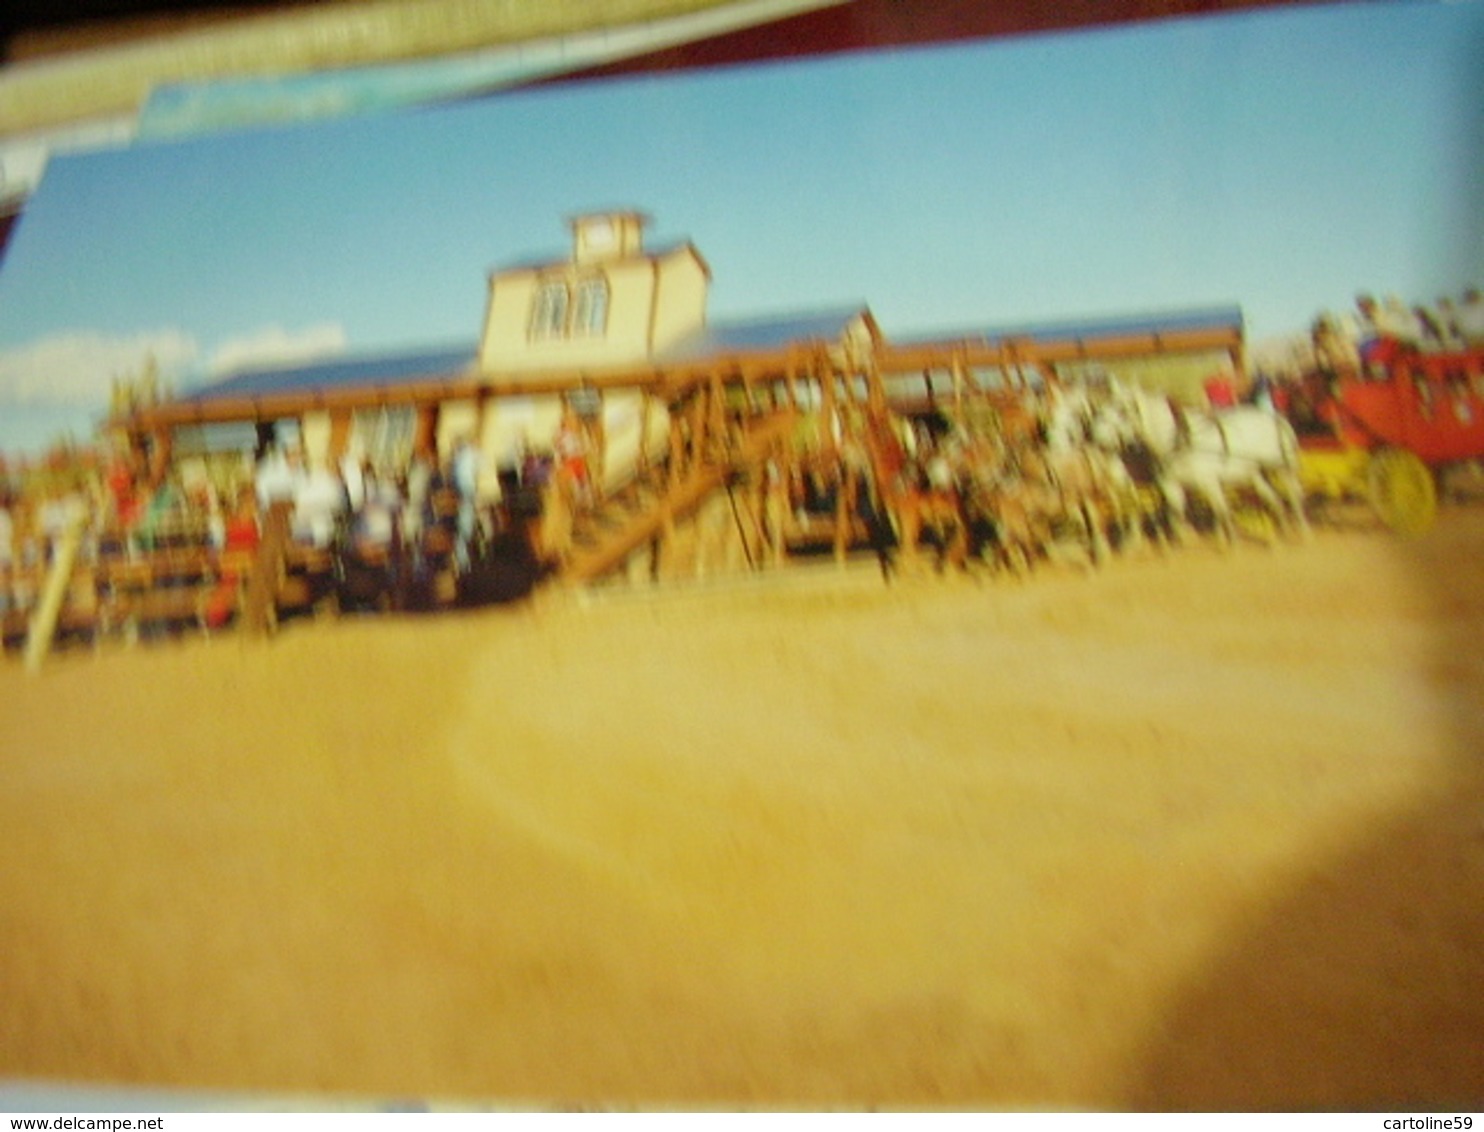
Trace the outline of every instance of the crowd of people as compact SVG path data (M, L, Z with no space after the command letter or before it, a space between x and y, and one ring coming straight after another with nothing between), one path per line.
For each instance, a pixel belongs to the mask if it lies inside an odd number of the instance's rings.
M1432 305L1409 304L1393 294L1379 301L1369 293L1358 294L1352 313L1324 312L1310 324L1308 349L1297 351L1297 356L1267 368L1259 367L1247 378L1226 371L1212 375L1203 385L1206 406L1214 411L1251 403L1286 416L1300 435L1332 435L1333 425L1322 413L1331 378L1348 373L1382 378L1392 362L1407 357L1432 357L1484 350L1484 295L1476 288L1468 288L1457 301L1443 296Z
M1341 370L1389 360L1399 352L1447 353L1484 348L1484 296L1477 287L1467 288L1458 301L1444 295L1432 305L1409 303L1394 294L1379 300L1367 292L1356 297L1354 314L1344 317L1328 313L1320 315L1311 327L1315 361L1322 368Z
M379 608L407 603L417 606L439 603L432 587L455 585L518 536L529 540L528 523L541 515L551 486L558 485L580 503L592 490L586 448L565 437L565 421L551 444L534 447L521 438L495 461L499 488L490 492L484 478L485 459L472 436L457 437L441 460L427 450L416 451L402 467L385 467L351 453L336 461L309 459L297 443L271 444L256 461L250 498L259 531L270 510L281 503L289 516L291 543L312 551L329 552L335 565L342 603Z
M199 464L184 476L180 465L153 475L147 460L122 452L104 462L91 460L27 478L0 475L0 614L8 643L15 644L40 599L46 573L69 527L78 524L80 573L102 580L109 564L164 558L198 564L200 585L217 590L204 601L201 617L210 625L223 625L235 616L245 566L260 545L269 513L280 504L288 517L290 550L297 558L332 564L334 583L351 603L384 608L393 600L435 602L434 583L458 580L540 514L548 486L559 482L578 506L591 502L594 494L588 438L565 417L552 443L533 448L522 439L497 460L498 492L483 482L484 460L472 437L456 439L442 460L423 450L399 466L379 465L354 452L338 460L311 458L298 440L266 438L252 461L222 461L208 472Z

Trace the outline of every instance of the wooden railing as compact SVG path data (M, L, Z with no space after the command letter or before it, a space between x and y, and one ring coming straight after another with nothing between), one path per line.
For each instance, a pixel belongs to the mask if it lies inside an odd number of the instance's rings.
M213 627L213 611L220 607L222 624L235 615L239 603L235 592L223 589L251 571L251 559L241 554L221 553L203 545L176 546L160 550L127 552L121 549L83 555L80 524L74 537L71 531L55 543L49 561L14 567L5 587L5 609L0 621L6 647L24 646L27 667L36 668L57 640L98 643L113 636L132 641L154 630L187 628L206 631Z
M318 595L333 587L334 561L330 550L296 545L289 538L290 506L277 504L265 517L263 537L256 549L218 549L202 537L159 540L170 544L144 549L114 538L101 539L102 549L84 551L82 521L56 540L45 559L12 566L0 583L0 634L7 649L23 648L27 665L34 669L55 645L81 642L97 644L112 638L130 642L149 636L190 631L206 633L237 624L259 634L273 631L282 612L311 606Z

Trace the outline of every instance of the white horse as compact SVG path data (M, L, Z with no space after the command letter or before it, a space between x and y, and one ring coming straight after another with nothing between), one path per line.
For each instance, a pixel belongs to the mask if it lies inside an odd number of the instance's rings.
M1123 390L1110 382L1107 387L1094 390L1085 386L1061 386L1051 394L1042 416L1046 452L1062 482L1082 482L1080 501L1088 520L1095 556L1106 548L1106 536L1116 533L1120 549L1137 545L1144 540L1146 520L1152 517L1138 484L1120 454L1121 443L1104 444L1100 435L1105 410L1116 405ZM1178 510L1184 514L1183 495Z
M1236 536L1236 523L1230 500L1235 492L1249 491L1272 516L1281 529L1294 530L1306 538L1309 533L1299 469L1299 446L1292 426L1282 416L1257 406L1240 406L1209 413L1190 410L1177 411L1166 398L1134 390L1123 390L1099 417L1093 429L1100 442L1141 440L1158 459L1160 485L1167 499L1188 522L1188 496L1195 493L1211 509L1221 535L1229 542Z

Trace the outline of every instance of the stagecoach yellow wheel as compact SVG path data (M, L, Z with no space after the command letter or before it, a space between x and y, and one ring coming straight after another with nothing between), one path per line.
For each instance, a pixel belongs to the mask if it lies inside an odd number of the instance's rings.
M1387 448L1373 453L1367 467L1368 498L1381 521L1395 533L1411 536L1419 535L1430 529L1436 519L1437 497L1435 481L1431 470L1414 454L1403 449Z
M1278 536L1278 527L1276 519L1270 511L1259 505L1244 505L1233 509L1233 520L1239 532L1251 539L1268 544L1276 543Z

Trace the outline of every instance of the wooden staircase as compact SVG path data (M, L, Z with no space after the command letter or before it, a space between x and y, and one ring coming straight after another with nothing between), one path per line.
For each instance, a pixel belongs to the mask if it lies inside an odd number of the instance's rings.
M662 536L666 529L695 512L713 492L724 486L732 475L757 467L789 436L796 422L795 411L784 409L751 418L733 436L724 457L697 461L693 467L675 477L668 463L657 464L605 499L594 511L573 522L573 547L559 574L562 580L583 585L620 567L631 554Z

